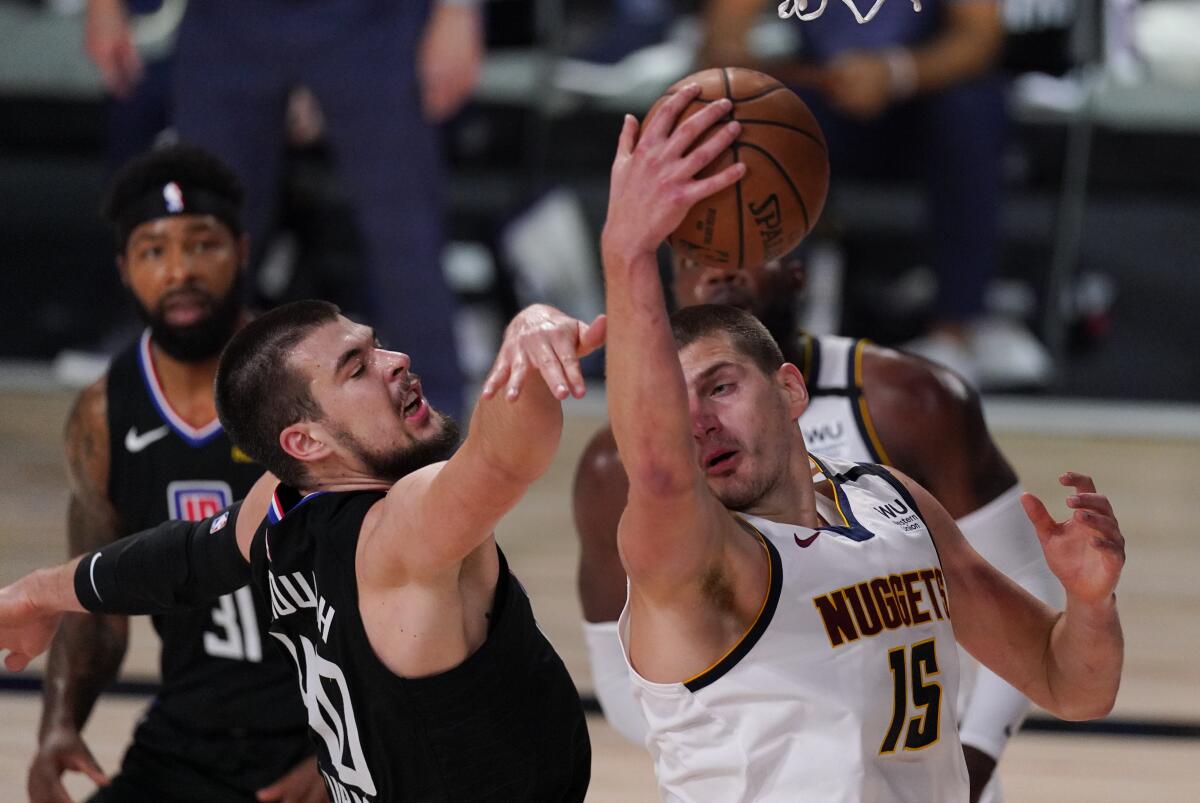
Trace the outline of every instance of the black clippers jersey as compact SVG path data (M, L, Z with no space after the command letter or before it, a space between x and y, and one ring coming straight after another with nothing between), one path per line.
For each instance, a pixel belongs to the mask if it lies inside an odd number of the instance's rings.
M281 484L251 547L253 582L271 601L274 616L269 632L293 655L316 739L320 765L333 802L396 801L431 803L555 803L584 800L590 774L590 745L580 700L564 666L536 625L527 596L500 553L500 568L489 632L483 644L460 665L437 675L413 679L396 676L380 661L369 643L358 608L355 556L362 523L370 507L384 495L378 492L315 493L305 497Z
M291 663L278 647L265 644L270 611L257 603L249 585L216 601L212 606L153 618L161 643L161 688L138 729L135 740L156 750L177 755L239 787L252 790L275 780L309 751L305 714L298 698ZM155 376L147 333L114 360L108 373L107 390L111 459L109 494L127 533L137 532L169 519L202 520L244 496L263 471L234 447L216 420L198 431L179 418L168 404ZM219 759L203 748L211 743L222 743ZM255 745L240 749L246 739Z

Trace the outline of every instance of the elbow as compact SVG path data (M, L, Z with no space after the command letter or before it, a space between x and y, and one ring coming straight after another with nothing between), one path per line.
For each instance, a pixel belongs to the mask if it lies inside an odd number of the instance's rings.
M677 498L694 492L697 474L693 467L680 465L652 458L633 465L625 465L629 479L630 495L638 495L657 500L663 500Z
M1115 694L1102 700L1074 704L1066 706L1059 710L1054 712L1058 718L1068 721L1088 721L1103 718L1112 712L1115 702Z
M1103 718L1111 713L1115 705L1120 680L1115 680L1109 689L1095 690L1089 694L1078 699L1062 700L1050 711L1059 718L1068 721L1085 721Z

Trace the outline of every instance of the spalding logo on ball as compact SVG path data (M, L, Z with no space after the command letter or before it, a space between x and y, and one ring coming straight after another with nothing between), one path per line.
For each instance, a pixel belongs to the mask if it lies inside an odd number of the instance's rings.
M695 204L667 241L680 256L710 265L756 266L783 256L796 247L815 224L823 209L829 184L829 164L825 139L811 111L795 93L769 75L742 68L711 68L691 75L672 85L647 113L643 128L656 115L666 99L688 83L698 83L702 93L681 114L676 125L709 103L727 97L733 101L731 117L720 121L714 129L731 119L737 120L743 128L729 149L698 174L698 178L713 175L737 160L747 165L746 175L734 185Z

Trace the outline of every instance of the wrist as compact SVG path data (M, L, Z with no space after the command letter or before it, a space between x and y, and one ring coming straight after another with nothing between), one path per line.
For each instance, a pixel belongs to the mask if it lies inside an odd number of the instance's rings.
M632 268L641 262L648 261L654 263L657 269L656 249L647 247L639 244L626 242L610 237L606 232L601 234L601 254L603 267L607 270L619 270Z
M74 573L80 559L75 559L69 563L54 567L39 569L30 574L26 599L37 615L44 616L56 615L67 611L84 610L76 598L74 590Z
M1094 600L1081 598L1068 592L1066 596L1065 610L1067 615L1080 622L1102 624L1110 621L1115 614L1117 608L1115 591L1100 600Z
M889 79L889 94L892 99L899 100L907 99L916 93L919 84L916 61L911 51L903 46L882 50L881 57L887 68Z

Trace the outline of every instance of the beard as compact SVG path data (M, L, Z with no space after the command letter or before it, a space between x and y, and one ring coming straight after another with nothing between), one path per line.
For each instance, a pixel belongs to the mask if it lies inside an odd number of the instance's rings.
M373 449L363 444L352 434L343 430L337 433L343 444L357 456L368 468L374 477L393 483L405 476L423 467L449 459L459 446L459 426L453 418L430 408L430 415L441 419L441 429L429 439L415 441L407 447L385 451Z
M152 339L167 355L182 362L201 362L218 356L236 329L242 313L241 289L243 280L240 269L233 283L223 298L216 298L204 290L193 286L170 292L161 299L155 309L151 310L135 299L135 305L142 320L149 326ZM166 318L165 308L172 295L186 294L207 308L207 314L195 322L184 326L171 325Z
M740 479L734 483L726 482L721 488L710 488L714 495L727 509L737 512L744 512L752 508L772 490L777 479L778 475L771 473L764 472L758 476Z

